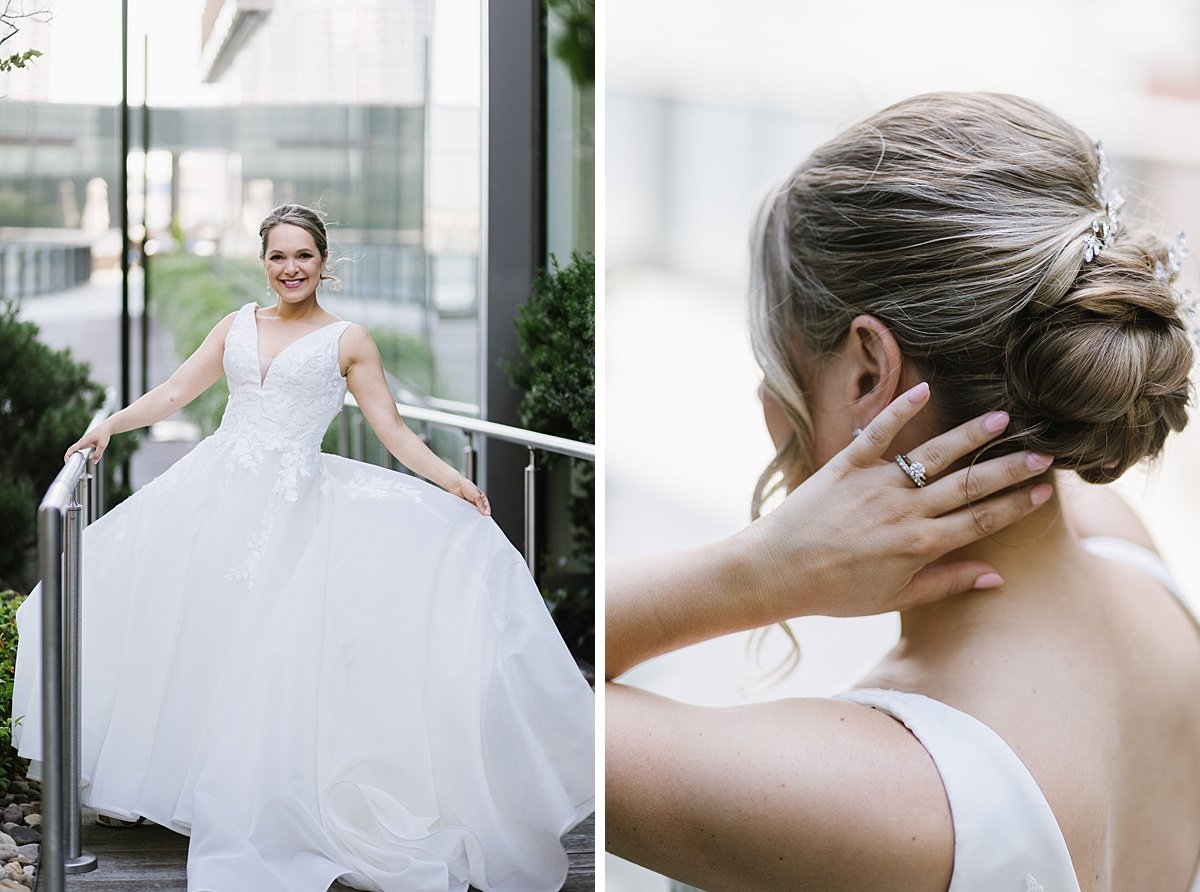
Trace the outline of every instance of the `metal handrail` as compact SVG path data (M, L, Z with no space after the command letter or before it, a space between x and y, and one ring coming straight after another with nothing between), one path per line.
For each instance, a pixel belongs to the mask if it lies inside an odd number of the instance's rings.
M477 454L474 437L478 435L526 446L530 461L524 470L524 556L531 575L537 580L536 495L539 451L547 451L596 462L596 445L420 406L396 403L396 408L401 417L438 427L460 430L466 435L461 474L475 482L477 469ZM345 408L360 408L352 394L347 392L339 422L339 450L361 460L363 453L361 414L348 423Z
M479 433L488 437L592 461L596 460L596 445L550 435L476 418L409 404L396 403L397 410L402 418L409 418L436 426L461 430L465 432ZM344 402L347 407L360 408L352 394L347 393Z
M65 892L65 874L93 871L98 863L95 856L82 850L82 810L80 792L81 735L80 662L82 539L85 512L89 522L104 513L103 459L93 467L96 484L89 487L89 463L94 451L91 447L71 455L47 490L38 508L38 553L42 579L42 814L37 887L44 892ZM90 420L88 431L106 419L116 406L116 391L107 387L103 404Z

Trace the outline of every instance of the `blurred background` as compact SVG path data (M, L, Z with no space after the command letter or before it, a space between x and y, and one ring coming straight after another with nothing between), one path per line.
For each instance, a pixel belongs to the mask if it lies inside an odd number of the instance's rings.
M904 97L933 90L990 90L1016 93L1038 100L1103 141L1129 213L1145 213L1169 234L1182 229L1200 237L1200 7L1188 0L1149 0L1139 3L1016 0L999 6L935 0L917 6L865 0L836 4L782 0L750 0L735 6L715 0L610 0L605 4L606 556L628 556L700 544L731 534L747 523L752 487L772 453L755 392L760 377L746 335L744 298L750 219L762 195L815 148L845 127ZM782 632L769 632L760 659L748 652L749 634L729 636L656 659L630 672L622 680L692 703L718 705L789 696L829 695L847 687L895 643L899 621L891 615L857 620L811 618L792 622L803 652L802 666L783 683L764 689L754 683L788 651ZM1165 456L1154 468L1131 471L1115 486L1138 507L1179 582L1194 600L1200 595L1200 564L1194 553L1200 530L1200 423L1169 439ZM606 855L607 890L666 890L667 880ZM1185 263L1184 283L1196 291L1196 251Z
M367 326L379 347L393 392L400 402L592 443L594 358L594 0L355 0L171 0L0 0L0 303L37 328L39 341L84 362L93 385L116 389L118 408L165 380L223 316L250 301L273 305L259 258L258 224L273 207L289 201L324 208L339 291L321 290L321 302L332 313ZM582 626L576 654L591 664L593 526L590 466L539 452L536 537L524 523L526 446L479 437L477 473L495 508L495 518L517 547L535 538L540 572L572 579L546 596ZM94 409L91 403L22 451L33 470L0 464L0 538L14 541L14 555L0 554L0 589L32 586L31 567L21 565L32 539L34 505ZM152 479L219 423L226 396L223 380L183 412L152 427L115 485L118 498ZM18 389L39 417L61 416L63 401L24 359L0 361L0 422L10 431L33 425L9 396ZM350 408L351 437L327 436L327 452L347 446L380 464L395 464ZM460 431L413 424L437 452L461 466L465 439ZM568 420L522 398L531 391L556 396L566 389L578 403ZM558 351L544 343L562 317L579 329ZM539 367L528 362L535 348L550 355ZM20 495L7 495L20 475Z

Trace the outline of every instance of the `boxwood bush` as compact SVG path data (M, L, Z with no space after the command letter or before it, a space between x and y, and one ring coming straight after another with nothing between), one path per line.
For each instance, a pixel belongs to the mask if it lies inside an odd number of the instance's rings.
M595 391L595 265L592 255L573 252L568 266L562 268L552 254L549 266L535 278L532 294L517 313L515 321L520 359L503 363L514 385L525 392L518 408L524 426L544 433L594 443ZM543 594L568 645L576 656L594 663L595 477L594 463L572 459L565 500L572 529L570 552L544 557ZM548 454L545 461L551 465L566 458Z

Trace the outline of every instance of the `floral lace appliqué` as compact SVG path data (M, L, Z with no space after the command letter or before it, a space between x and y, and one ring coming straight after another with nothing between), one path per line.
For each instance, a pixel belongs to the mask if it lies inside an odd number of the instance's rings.
M267 510L264 514L259 530L250 541L248 552L242 561L223 575L222 580L245 582L248 588L253 588L257 571L261 563L274 526L274 510Z
M393 495L403 495L415 502L421 502L421 491L401 474L390 475L370 474L362 470L357 470L346 485L354 499L371 498L383 498Z
M245 474L273 473L271 486L257 531L248 541L246 557L222 576L225 581L241 581L251 588L275 526L276 513L287 503L297 502L303 489L303 481L320 473L320 441L333 418L341 408L347 387L338 365L338 337L349 323L334 323L298 339L276 355L264 380L260 377L257 336L251 303L243 307L227 335L223 360L231 394L218 432L226 447L224 490L234 490Z
M1024 888L1023 892L1046 892L1045 888L1037 880L1032 874L1026 874L1024 878Z

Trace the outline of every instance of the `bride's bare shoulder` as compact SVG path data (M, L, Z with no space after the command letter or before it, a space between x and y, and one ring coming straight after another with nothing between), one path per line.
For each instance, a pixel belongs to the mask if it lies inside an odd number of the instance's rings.
M213 327L205 340L212 341L222 344L240 310L236 310L227 314L218 321Z
M789 699L745 706L712 708L687 705L618 683L606 685L606 770L608 850L703 888L774 889L839 889L944 890L949 884L953 861L954 837L944 787L928 753L903 725L881 712L851 702L821 699Z
M372 355L378 356L379 352L373 337L365 327L358 323L351 322L346 328L340 339L343 349L343 354L352 359L363 359L368 358Z

